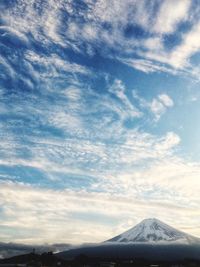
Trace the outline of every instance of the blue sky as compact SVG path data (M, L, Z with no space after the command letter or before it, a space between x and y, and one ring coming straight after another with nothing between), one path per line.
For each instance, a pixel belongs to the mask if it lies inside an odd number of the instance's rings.
M131 227L144 218L156 217L180 229L196 236L200 236L199 213L200 167L200 128L199 124L200 80L200 5L198 1L180 0L147 1L139 0L84 0L80 1L64 0L0 0L0 137L0 241L28 243L63 242L75 243L103 241Z

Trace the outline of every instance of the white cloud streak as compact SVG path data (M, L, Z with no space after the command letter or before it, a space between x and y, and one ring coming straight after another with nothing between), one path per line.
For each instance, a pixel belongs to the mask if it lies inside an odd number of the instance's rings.
M179 22L184 22L182 21L187 20L188 15L190 6L191 5L191 1L187 0L178 0L175 2L172 0L164 0L166 1L162 1L162 3L159 9L159 11L157 15L156 21L153 27L153 31L154 31L160 34L169 33L171 33L175 31L177 26Z
M134 89L132 92L133 98L140 102L139 103L142 109L147 109L147 110L152 112L154 116L155 121L158 121L161 117L167 110L168 109L173 107L174 105L174 103L170 96L165 93L163 93L156 96L158 97L153 98L152 101L148 101L143 98L140 96L138 94Z

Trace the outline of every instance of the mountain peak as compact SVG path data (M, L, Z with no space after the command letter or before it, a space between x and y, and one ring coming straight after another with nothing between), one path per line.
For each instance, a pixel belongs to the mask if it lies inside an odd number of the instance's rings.
M107 241L108 242L121 242L125 243L136 242L148 242L173 241L177 241L188 242L193 239L193 237L166 224L159 220L155 218L149 218L143 220L135 226L127 231Z
M140 223L148 223L161 222L159 219L155 218L145 218L147 219L143 219Z

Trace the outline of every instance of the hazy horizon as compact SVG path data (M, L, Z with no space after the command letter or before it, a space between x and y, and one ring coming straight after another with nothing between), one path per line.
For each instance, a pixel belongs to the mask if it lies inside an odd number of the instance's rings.
M79 243L102 242L127 230L146 218L155 217L177 229L200 238L200 152L200 122L200 2L193 0L151 0L23 0L1 0L0 8L0 138L0 241L28 244Z

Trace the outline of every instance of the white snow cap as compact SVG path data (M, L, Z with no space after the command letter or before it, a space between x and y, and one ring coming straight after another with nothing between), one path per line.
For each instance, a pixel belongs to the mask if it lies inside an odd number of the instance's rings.
M188 243L189 242L196 238L194 237L193 237L166 224L159 220L155 218L148 218L150 219L145 219L135 226L127 231L105 242L121 242L125 243L136 242L155 242L180 241Z

